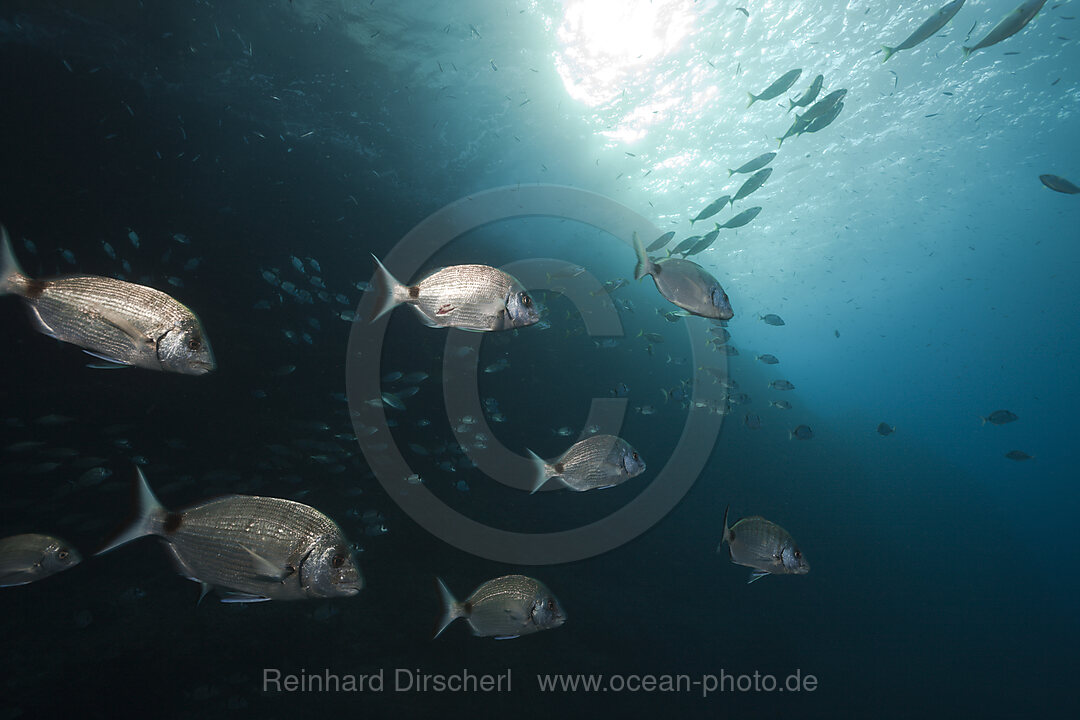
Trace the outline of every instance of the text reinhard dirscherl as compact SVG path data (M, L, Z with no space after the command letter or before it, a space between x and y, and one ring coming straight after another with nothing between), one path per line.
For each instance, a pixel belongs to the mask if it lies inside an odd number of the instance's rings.
M536 688L543 693L694 693L706 697L715 693L812 693L818 688L818 680L814 675L798 670L784 677L756 672L749 674L733 674L721 669L718 674L689 675L685 674L541 674L535 676ZM327 669L320 671L308 671L302 668L297 672L287 674L276 668L263 668L262 692L309 693L364 692L504 693L513 691L511 669L496 673L476 673L467 669L446 673L429 673L410 668L382 669L366 674L339 674Z

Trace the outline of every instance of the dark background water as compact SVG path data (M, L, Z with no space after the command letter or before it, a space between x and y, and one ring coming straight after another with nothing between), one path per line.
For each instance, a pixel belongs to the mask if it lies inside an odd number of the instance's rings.
M859 394L877 367L849 376L817 360L864 320L815 310L814 302L783 306L821 330L812 343L781 353L763 337L747 294L765 292L742 277L730 289L737 314L730 373L752 400L729 415L707 467L683 501L651 530L614 551L575 563L525 569L475 558L435 539L406 516L375 479L358 447L345 401L348 326L337 313L355 309L372 263L425 216L469 193L529 179L607 190L591 181L592 136L554 79L529 97L557 108L537 117L519 113L516 91L474 81L489 57L468 43L470 21L529 8L474 7L445 25L435 7L407 3L381 17L378 4L307 6L298 1L261 6L136 3L6 3L0 16L1 218L29 275L123 272L101 247L105 240L132 266L127 278L167 290L197 311L213 343L220 370L202 378L86 369L87 356L34 332L18 300L3 300L3 446L40 440L41 448L3 452L2 531L56 533L89 555L126 517L133 455L147 459L146 473L164 505L177 508L229 491L295 497L331 515L358 546L367 588L355 599L237 606L197 600L198 587L174 574L157 542L144 540L40 583L2 591L4 717L107 716L210 717L333 713L544 716L585 713L858 717L1059 715L1068 708L1078 624L1075 613L1075 496L1067 459L1038 454L1043 474L1004 464L998 444L970 464L949 449L981 450L977 415L991 412L915 382L891 416L965 415L974 429L920 437L912 421L888 439L874 433L883 405ZM658 392L690 377L693 363L683 327L656 316L669 309L647 280L616 292L626 333L614 348L598 348L564 297L542 293L551 327L485 337L478 365L509 359L506 371L480 375L481 394L497 399L508 422L490 428L509 449L555 455L569 442L554 429L581 431L589 401L626 382L630 407L656 406L654 416L630 411L624 431L651 466L644 477L603 493L527 496L496 485L470 466L454 447L440 392L443 333L422 327L406 309L394 312L382 368L430 373L404 412L388 411L399 447L416 442L430 454L410 458L431 489L461 511L502 527L559 528L599 518L635 497L673 451L687 411ZM557 593L571 619L557 631L505 642L470 637L462 622L431 641L439 613L436 574L461 597L482 581L511 571L536 575ZM621 240L573 222L512 220L460 238L428 265L550 257L585 265L601 281L632 276L632 254ZM264 668L357 674L411 668L427 673L513 671L514 691L504 694L386 692L361 695L263 693L260 679ZM816 675L817 690L795 694L540 693L537 673L720 674ZM813 565L806 578L767 578L747 587L746 572L715 553L724 507L736 518L761 513L792 531ZM498 73L550 72L544 31L537 24L503 38ZM289 256L318 259L327 291L350 302L298 303L259 277L265 268L317 293ZM416 85L407 73L410 58L460 67L458 79ZM826 403L765 389L777 376L833 391ZM1013 371L982 368L989 406L1018 382ZM1074 426L1043 419L1048 454L1070 443ZM115 473L98 486L78 483L87 455ZM389 46L366 44L342 22L386 28ZM1055 218L1036 231L1051 239L1070 227ZM815 428L809 443L787 439L802 422ZM452 92L470 101L450 114L440 102ZM666 336L649 355L638 330ZM780 353L776 369L754 362L756 353ZM796 406L785 414L766 403L785 396ZM757 431L741 422L748 410L764 419ZM913 332L907 346L915 363L922 340ZM1075 399L1073 380L1061 379L1062 395ZM1070 329L1056 347L1075 345L1074 323Z

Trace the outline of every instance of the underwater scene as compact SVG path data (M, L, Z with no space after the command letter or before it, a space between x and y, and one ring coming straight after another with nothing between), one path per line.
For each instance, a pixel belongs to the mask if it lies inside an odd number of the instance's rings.
M790 0L461 0L178 0L8 0L1 4L0 326L4 331L0 393L0 616L3 620L0 718L599 717L935 718L1062 717L1075 705L1080 494L1072 461L1077 423L1080 283L1080 5L1074 0Z

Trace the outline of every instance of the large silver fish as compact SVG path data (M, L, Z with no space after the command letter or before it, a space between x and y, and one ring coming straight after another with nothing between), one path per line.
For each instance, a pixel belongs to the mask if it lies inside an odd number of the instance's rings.
M6 229L0 228L0 294L16 294L26 301L32 318L39 331L58 340L76 345L88 353L113 363L195 375L205 374L216 367L213 354L200 322L191 310L168 295L153 288L100 276L65 276L44 280L36 280L24 275L14 255Z
M206 502L181 511L170 512L161 505L151 491L141 469L137 469L137 506L135 521L96 555L103 554L137 538L154 535L163 539L180 574L203 585L203 596L213 587L223 593L222 602L249 602L349 596L357 594L363 586L363 580L347 542L338 526L328 517L311 507L284 499L239 495L228 496Z
M0 539L0 587L6 587L27 584L71 568L80 563L82 558L77 551L58 538L40 534L22 534Z
M734 563L752 568L749 583L769 574L807 574L811 567L789 533L778 525L758 516L743 518L729 528L728 523L728 509L726 507L723 522L723 537L716 551L721 552L726 542L730 558Z
M406 286L396 280L376 257L377 268L372 284L377 301L370 321L374 321L400 304L408 304L416 311L422 322L432 327L450 327L473 331L493 331L528 326L540 321L539 314L530 295L514 277L498 269L483 265L459 265L438 269L413 286Z
M1042 8L1047 0L1027 0L998 23L985 37L972 47L963 46L964 60L974 51L994 45L1012 36L1024 28Z
M508 639L559 627L566 621L566 613L550 590L540 581L521 575L508 575L488 581L479 586L464 602L458 602L441 579L437 579L444 612L435 636L437 638L453 620L464 617L475 635L500 639Z
M695 262L670 257L655 261L648 257L638 235L634 232L633 239L637 260L634 278L639 280L648 274L652 276L659 292L672 303L698 316L726 320L733 317L733 312L727 295L716 279Z
M535 470L534 494L551 478L557 478L568 488L578 492L613 487L644 472L646 466L636 450L626 440L610 435L594 435L575 444L553 462L549 463L529 450Z
M757 100L768 100L777 97L788 90L797 80L801 74L801 69L794 69L789 71L772 83L767 88L757 95L748 92L750 100L747 106L748 108L754 104Z
M954 0L941 8L933 15L925 21L897 47L883 46L885 56L882 62L886 62L892 55L901 50L911 49L931 37L944 27L960 9L966 0Z

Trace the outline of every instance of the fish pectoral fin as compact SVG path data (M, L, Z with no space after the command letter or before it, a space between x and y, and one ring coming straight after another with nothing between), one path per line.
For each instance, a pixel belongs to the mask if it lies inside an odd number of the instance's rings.
M517 635L503 635L501 636L495 636L494 639L497 640L502 640L513 639L521 636Z
M277 582L282 582L291 575L295 573L295 568L276 565L245 546L241 546L252 558L254 570L258 576Z
M747 582L747 584L750 584L770 574L770 573L763 571L754 571L750 573L750 578Z
M246 603L263 602L271 600L271 598L264 596L247 593L230 591L225 593L220 599L222 603Z
M419 305L411 305L422 323L429 327L436 328L444 327L429 317Z
M41 316L37 308L31 305L29 306L31 319L41 333L53 338L59 340L53 328L47 324Z
M105 322L119 330L133 341L138 346L143 345L152 346L156 345L155 339L144 332L137 329L131 322L124 318L113 314L99 311L97 315Z
M84 349L83 352L105 362L101 364L93 363L88 364L87 367L94 369L116 369L134 366L131 363L88 350Z

